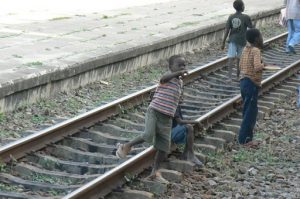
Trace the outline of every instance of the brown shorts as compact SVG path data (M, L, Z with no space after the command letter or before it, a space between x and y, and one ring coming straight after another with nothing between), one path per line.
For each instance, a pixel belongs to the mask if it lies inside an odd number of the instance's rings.
M146 114L145 121L145 130L143 135L143 139L150 144L153 144L154 148L168 153L170 152L171 138L171 133L172 117L169 116L159 112L154 109L150 107L149 107Z

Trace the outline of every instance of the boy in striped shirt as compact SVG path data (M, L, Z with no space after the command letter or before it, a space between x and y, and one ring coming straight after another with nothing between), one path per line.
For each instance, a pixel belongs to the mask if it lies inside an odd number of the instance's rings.
M157 151L155 157L154 164L151 175L152 178L155 178L164 183L168 182L163 178L158 170L161 162L165 159L167 154L170 152L171 138L172 118L174 117L179 101L182 90L183 83L181 79L187 72L185 68L185 59L179 55L175 55L169 58L169 68L170 72L166 74L160 79L160 83L156 90L152 100L148 108L145 119L145 129L143 135L142 135L127 143L123 144L118 144L116 154L120 158L125 158L131 150L134 145L140 144L146 141L154 146Z

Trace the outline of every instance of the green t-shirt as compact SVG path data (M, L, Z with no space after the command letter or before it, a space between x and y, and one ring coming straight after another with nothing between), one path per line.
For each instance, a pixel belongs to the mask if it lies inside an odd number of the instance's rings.
M251 19L248 15L237 12L237 13L230 15L227 21L226 26L230 31L229 40L229 42L232 42L239 45L244 46L246 45L246 34L247 28L253 28L252 21L251 23Z

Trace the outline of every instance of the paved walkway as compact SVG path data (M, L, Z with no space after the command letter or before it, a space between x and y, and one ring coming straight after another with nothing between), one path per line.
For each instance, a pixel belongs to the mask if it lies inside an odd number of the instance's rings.
M124 1L113 0L106 4L98 4L102 1L81 0L67 1L71 6L61 4L66 1L50 0L42 1L27 0L27 1L8 0L1 2L0 15L0 88L5 84L10 84L15 81L64 68L104 55L121 51L140 45L146 45L170 37L226 20L229 14L233 12L232 4L233 0L220 0L216 1L202 0L142 0L136 1L130 0ZM282 0L247 0L245 13L252 14L280 7ZM36 7L31 6L32 2L36 2ZM116 7L119 10L111 10Z

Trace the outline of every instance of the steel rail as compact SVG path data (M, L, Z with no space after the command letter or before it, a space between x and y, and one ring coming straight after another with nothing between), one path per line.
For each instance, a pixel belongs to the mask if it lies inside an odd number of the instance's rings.
M121 165L95 179L89 183L65 196L64 199L97 198L105 196L107 194L114 188L121 184L125 179L124 177L127 172L133 175L137 173L141 164L144 168L146 163L142 160L146 159L148 160L147 165L150 165L154 157L155 151L154 147L150 147L145 150L137 155L128 160ZM241 95L238 95L233 98L222 104L196 120L200 122L205 126L208 126L222 119L231 113L235 111L236 104L241 103ZM260 93L265 92L274 86L275 86L275 81L280 81L292 75L294 71L299 70L300 65L300 61L299 61L281 70L276 73L262 82L262 88ZM227 56L212 63L203 66L193 70L189 71L188 79L185 79L185 83L191 81L195 78L200 76L204 73L208 73L213 71L223 64L227 61ZM287 35L284 33L266 41L265 40L265 45L267 45L271 42Z

